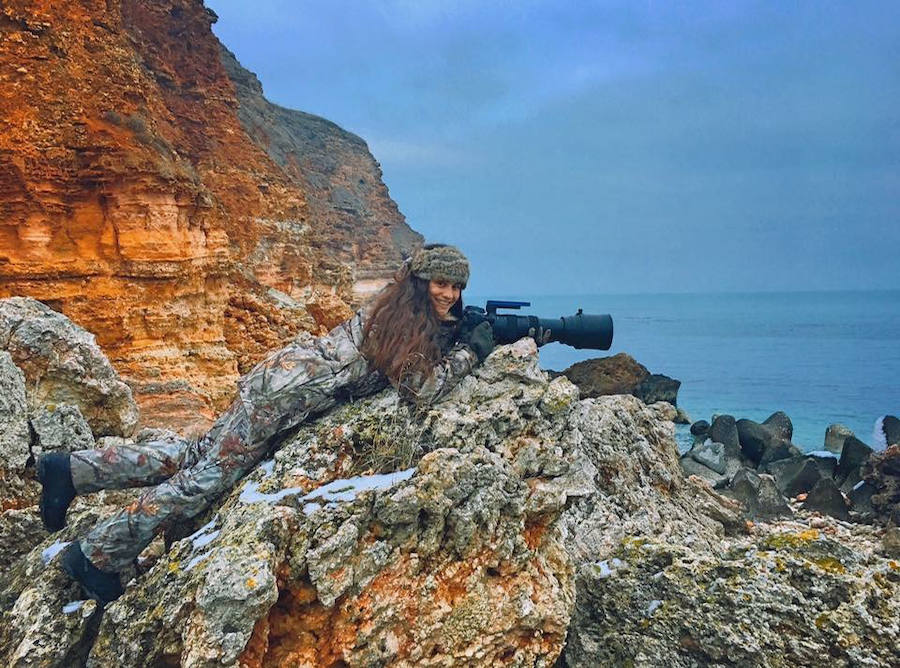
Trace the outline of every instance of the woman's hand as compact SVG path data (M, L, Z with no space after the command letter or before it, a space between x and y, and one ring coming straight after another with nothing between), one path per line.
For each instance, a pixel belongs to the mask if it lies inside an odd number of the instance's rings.
M552 332L551 328L545 329L539 326L537 330L533 327L528 329L528 336L532 337L536 342L537 346L540 347L548 343L549 343Z
M464 342L474 351L478 358L479 362L483 362L486 357L491 353L494 347L493 331L490 322L484 321L475 327L468 333Z

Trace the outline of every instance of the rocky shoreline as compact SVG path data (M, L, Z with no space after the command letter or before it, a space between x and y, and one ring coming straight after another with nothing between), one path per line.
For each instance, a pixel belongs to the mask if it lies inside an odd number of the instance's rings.
M793 430L790 418L784 412L775 412L762 423L726 415L715 416L711 423L701 419L690 426L695 443L680 459L686 475L699 475L725 494L741 501L748 510L748 516L771 518L794 516L788 501L795 500L804 510L821 513L842 521L892 526L887 539L892 545L898 541L897 528L900 523L899 499L893 479L900 468L900 434L892 430L897 418L886 415L881 422L885 424L883 450L878 451L863 442L842 425L832 425L827 429L823 449L805 453L791 442Z
M783 414L758 425L720 415L699 437L692 454L680 456L674 437L675 408L669 401L644 402L630 392L590 397L569 379L542 371L531 339L500 347L442 403L416 414L390 390L333 410L288 436L274 455L206 513L154 542L136 563L122 598L103 609L83 597L58 567L58 550L111 508L134 497L136 491L105 492L77 498L64 531L47 536L38 517L33 465L37 451L160 436L137 428L132 398L88 333L36 301L0 299L0 615L0 662L10 666L132 666L429 665L610 666L793 665L879 666L900 664L900 566L894 540L900 476L897 445L858 459L859 449L847 434L839 457L795 454ZM873 488L866 505L847 506L847 518L815 508L810 501L821 484L839 490L857 478ZM799 473L790 478L787 464L797 459Z

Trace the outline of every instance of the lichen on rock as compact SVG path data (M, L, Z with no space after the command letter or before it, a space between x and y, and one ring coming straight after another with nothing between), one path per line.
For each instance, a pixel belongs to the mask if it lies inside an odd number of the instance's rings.
M3 513L4 572L0 577L0 660L15 664L102 666L467 665L698 665L803 663L827 655L840 666L895 662L900 572L878 527L859 527L794 508L794 519L753 524L745 521L740 502L719 495L701 478L683 476L673 435L674 407L623 395L583 399L570 380L541 372L533 340L499 347L440 403L419 410L400 400L394 389L340 406L301 426L282 440L274 453L194 523L193 532L164 550L161 542L143 558L141 571L128 572L126 594L103 610L80 601L80 590L58 569L58 552L130 492L114 491L77 498L68 514L69 526L50 538L40 530L35 506ZM31 534L14 550L11 544L29 530Z

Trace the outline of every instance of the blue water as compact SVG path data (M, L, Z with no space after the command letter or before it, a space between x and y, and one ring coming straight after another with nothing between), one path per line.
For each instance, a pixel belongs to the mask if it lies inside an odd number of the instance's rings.
M561 370L583 359L627 352L651 371L682 380L677 402L696 421L720 413L761 421L779 409L790 415L794 426L794 442L806 451L822 449L827 425L842 422L871 446L874 421L885 413L900 414L900 291L854 292L560 296L490 295L496 299L522 299L533 304L519 313L553 317L573 314L579 307L588 313L611 313L616 328L612 347L608 352L574 349L555 342L540 349L542 368ZM483 306L484 298L467 296L467 303ZM679 442L690 438L685 429L679 429Z

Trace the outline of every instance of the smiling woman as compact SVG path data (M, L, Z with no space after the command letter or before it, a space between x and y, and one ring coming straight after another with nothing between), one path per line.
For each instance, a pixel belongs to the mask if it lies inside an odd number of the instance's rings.
M446 280L430 280L428 286L429 296L436 313L441 320L445 320L453 318L449 312L452 306L458 302L461 294L461 286L457 283L452 283Z
M422 406L438 401L491 352L494 341L487 321L470 330L463 329L461 290L468 284L469 262L456 247L434 244L425 246L401 267L394 280L376 299L322 338L290 345L273 353L239 381L237 399L196 444L177 438L68 453L50 453L39 458L37 468L42 487L41 518L50 532L64 527L67 508L76 495L106 489L156 485L70 545L63 556L63 567L87 594L105 604L123 593L119 576L165 525L197 515L236 483L270 451L276 437L345 400L377 393L390 383L397 387L402 397Z

